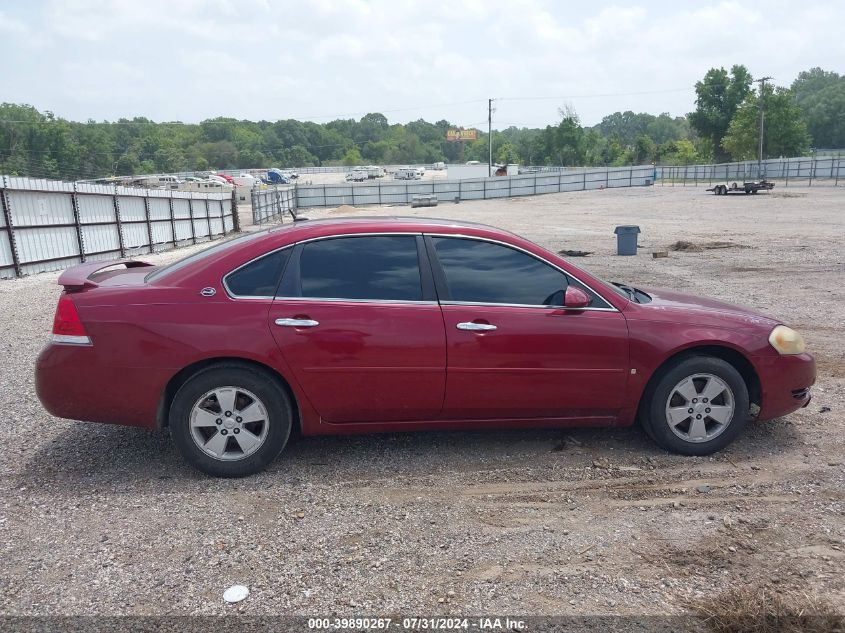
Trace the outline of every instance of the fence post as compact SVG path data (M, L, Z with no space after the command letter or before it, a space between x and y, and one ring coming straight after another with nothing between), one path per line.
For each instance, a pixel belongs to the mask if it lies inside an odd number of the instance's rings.
M630 166L629 169L629 188L632 187L632 178L633 166Z
M535 174L533 176L533 195L536 195L537 185L537 180L538 176L539 175Z
M487 180L486 177L483 181L483 199L487 200Z
M463 200L462 195L462 180L458 180L459 185L458 198L459 200Z
M2 186L2 195L0 195L0 201L2 205L9 241L10 248L12 256L14 272L17 277L21 277L21 266L12 222L11 211L11 203L8 197L8 186L7 177L3 175Z
M236 193L235 189L233 187L231 199L231 211L233 227L233 232L240 232L240 224ZM221 221L223 224L223 231L225 236L225 214L223 211L223 202L221 198L220 202L221 204Z
M193 244L197 244L197 239L195 226L194 221L194 210L192 202L193 194L194 193L190 192L188 200L191 234Z
M83 264L86 260L86 257L84 247L80 221L80 216L77 192L77 183L73 182L73 191L71 195L72 208L73 212L76 235L80 256L80 260Z
M609 168L606 164L606 178L605 189L609 188Z
M154 246L152 229L151 222L149 202L149 198L145 196L143 198L144 205L146 225L148 238L149 248L149 253L152 254L154 253Z
M209 199L205 198L204 204L206 212L206 216L207 224L208 228L209 240L213 240L214 238L211 223L210 209L208 205L208 200ZM221 217L222 215L222 203L221 205ZM222 216L221 219L222 222Z
M117 191L117 185L115 185L113 199L113 203L117 228L120 252L121 258L125 258L126 254L123 232L123 228L120 213L120 209Z
M586 169L585 167L582 171L582 190L586 192Z
M176 248L177 246L177 235L175 221L174 211L173 204L172 191L171 189L169 199L169 216L172 232L173 243L173 247Z
M258 210L258 195L259 197L258 189L254 187L250 193L251 205L251 209L253 224L259 224L257 219L259 211ZM225 231L225 223L224 225L224 233Z
M355 185L354 182L351 186L352 194L352 205L354 208L355 204Z
M812 182L815 174L816 164L816 159L812 159L811 162L810 170L809 185L807 186L812 186Z
M562 190L562 172L558 171L558 192L559 194Z
M836 171L835 182L835 186L838 186L839 173L840 169L840 163L841 159L837 156Z

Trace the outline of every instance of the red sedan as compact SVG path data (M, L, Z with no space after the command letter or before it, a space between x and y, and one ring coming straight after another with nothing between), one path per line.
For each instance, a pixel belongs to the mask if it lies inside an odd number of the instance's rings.
M632 425L637 418L658 445L681 454L704 455L722 449L740 434L749 418L772 419L808 405L816 367L799 334L774 319L722 302L675 293L603 282L533 243L497 228L442 220L359 218L300 222L238 237L161 268L137 261L88 263L65 270L51 340L39 356L36 370L37 394L48 411L63 418L146 427L168 427L182 455L198 469L216 476L243 476L263 470L283 449L294 425L305 435L409 430Z

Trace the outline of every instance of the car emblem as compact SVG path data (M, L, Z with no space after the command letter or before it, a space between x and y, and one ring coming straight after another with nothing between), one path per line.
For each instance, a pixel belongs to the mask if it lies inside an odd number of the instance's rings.
M216 293L216 289L212 287L204 287L200 292L201 295L207 297L211 297L215 295Z

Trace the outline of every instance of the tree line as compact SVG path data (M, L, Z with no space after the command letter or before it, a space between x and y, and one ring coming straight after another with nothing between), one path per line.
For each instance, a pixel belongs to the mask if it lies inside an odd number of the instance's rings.
M475 142L447 142L446 130L459 126L443 119L432 124L421 119L404 124L391 124L383 114L373 112L359 119L340 119L321 124L287 119L255 122L221 117L194 124L156 122L140 117L109 122L73 122L25 104L0 104L0 173L70 179L149 173L321 165L404 164L477 161L488 162L488 137L481 129ZM492 132L493 161L537 165L619 166L654 162L669 165L745 160L757 157L759 92L747 68L737 64L730 69L712 68L696 85L695 110L686 116L625 112L611 113L595 126L583 126L573 108L562 107L558 123L541 128L509 128ZM766 120L764 157L805 155L812 147L845 148L845 76L817 68L800 73L789 87L766 83L762 96Z

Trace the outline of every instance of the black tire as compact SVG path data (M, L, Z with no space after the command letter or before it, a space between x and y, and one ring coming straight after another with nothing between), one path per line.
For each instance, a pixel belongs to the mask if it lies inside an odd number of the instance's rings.
M182 456L195 468L211 476L229 478L249 476L265 469L283 450L290 435L293 416L291 402L284 389L273 377L257 368L235 363L224 363L201 369L184 383L175 395L169 411L169 425L172 438ZM262 443L251 453L241 458L226 460L216 458L208 454L199 447L192 437L191 424L192 411L199 399L212 390L228 386L247 390L259 399L267 411L266 432Z
M749 400L747 387L741 375L730 363L718 358L707 356L687 356L662 370L644 395L639 412L640 421L647 434L660 446L669 451L685 455L699 456L712 454L724 448L742 433L748 420ZM667 420L666 406L675 387L685 379L696 374L709 374L720 378L732 390L734 407L733 414L723 431L709 440L694 442L683 439L673 432Z

